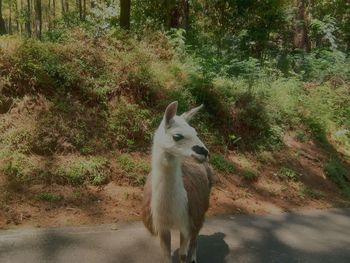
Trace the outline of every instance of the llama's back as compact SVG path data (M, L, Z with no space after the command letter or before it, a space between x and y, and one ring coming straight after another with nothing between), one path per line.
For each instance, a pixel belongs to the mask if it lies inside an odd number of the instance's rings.
M190 159L188 159L183 162L182 167L183 177L185 190L187 191L189 215L190 217L190 227L191 233L196 235L202 227L205 213L209 206L210 191L213 180L213 174L211 168L207 163L200 164ZM152 193L151 180L151 176L149 173L144 189L144 194L142 215L143 221L146 227L152 234L156 234L153 228L153 225L151 209L151 199Z

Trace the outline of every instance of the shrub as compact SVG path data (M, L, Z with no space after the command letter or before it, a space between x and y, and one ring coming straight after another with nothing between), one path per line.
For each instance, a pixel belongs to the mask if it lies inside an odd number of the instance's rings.
M149 173L151 168L149 163L141 159L139 159L135 161L134 160L129 154L121 154L117 159L118 162L120 166L125 173L126 177L130 180L131 184L137 186L141 186L145 184L147 174Z
M210 162L214 167L220 171L228 173L234 173L236 169L235 168L234 164L230 161L226 160L222 155L218 154L213 154L210 158Z
M346 196L350 197L350 187L349 180L350 174L348 169L346 169L342 162L337 158L336 157L332 157L327 163L325 166L325 171L328 177L337 185L341 188L343 192Z
M251 181L257 179L257 175L258 176L256 172L253 170L244 170L240 175L245 179Z
M114 136L114 140L118 147L122 149L124 148L141 150L149 147L151 139L152 131L151 127L152 123L152 115L150 111L146 109L143 109L139 106L135 104L129 104L121 102L112 112L108 120L109 126Z
M36 195L36 198L39 200L50 202L56 202L61 200L62 198L63 197L58 194L49 192L42 192L44 193L40 193Z
M284 179L290 180L294 181L299 180L300 176L297 172L290 168L286 167L282 167L278 172L277 175L279 178Z
M310 188L306 186L305 185L302 189L302 194L306 196L308 196L314 199L319 199L324 197L325 196L323 192Z
M86 157L84 158L80 158L71 160L64 164L62 164L58 167L57 174L67 182L73 185L80 185L84 183L91 183L95 185L100 185L106 182L107 179L108 163L106 159L95 157Z

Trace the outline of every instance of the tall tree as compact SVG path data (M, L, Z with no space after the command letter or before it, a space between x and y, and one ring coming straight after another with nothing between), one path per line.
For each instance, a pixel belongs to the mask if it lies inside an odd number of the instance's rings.
M309 52L311 48L307 25L308 18L306 3L307 0L296 0L296 13L294 25L293 48L303 50Z
M61 11L62 17L65 13L65 9L64 0L61 0Z
M0 35L6 34L6 30L5 21L3 17L2 10L2 2L3 4L2 0L0 0Z
M87 19L86 18L86 0L83 0L83 20Z
M130 16L131 4L131 0L120 0L120 24L121 28L126 29L124 30L129 30L130 28Z
M9 16L8 29L8 33L11 34L12 34L12 7L13 3L11 0L9 3Z
M189 4L188 0L176 0L175 3L171 4L170 7L170 14L169 20L170 24L169 27L172 28L180 28L187 29L188 25L189 15Z
M27 0L27 5L25 21L25 28L27 36L29 36L30 37L32 32L31 27L31 1L29 0Z
M56 12L56 0L52 0L52 10L53 20L55 20Z
M79 15L80 20L83 20L83 11L82 0L78 0Z
M40 39L41 38L42 28L42 9L41 0L35 0L35 31L36 37Z

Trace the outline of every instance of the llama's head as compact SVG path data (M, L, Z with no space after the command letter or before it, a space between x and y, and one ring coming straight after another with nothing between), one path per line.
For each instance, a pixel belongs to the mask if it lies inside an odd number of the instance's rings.
M203 143L198 137L195 129L189 125L189 122L194 115L201 109L203 105L202 105L182 114L181 116L176 115L177 111L177 107L178 103L175 101L168 105L165 111L163 119L155 135L154 140L158 147L160 147L166 152L177 157L183 158L184 157L192 157L198 161L203 162L207 160L208 156L208 150Z

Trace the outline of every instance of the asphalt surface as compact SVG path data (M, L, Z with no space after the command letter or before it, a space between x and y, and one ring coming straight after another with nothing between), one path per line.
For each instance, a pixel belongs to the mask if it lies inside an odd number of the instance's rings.
M286 213L274 215L262 216L242 215L208 219L199 237L198 258L198 263L247 262L275 262L288 263L292 262L321 263L325 262L340 263L350 263L350 209L332 209L320 211L312 211L301 213ZM149 235L139 221L132 223L125 223L87 227L73 227L63 228L6 230L0 231L0 263L39 263L43 262L58 263L103 263L160 262L160 251L157 239ZM177 262L178 235L174 236L172 244L174 253L173 261Z

